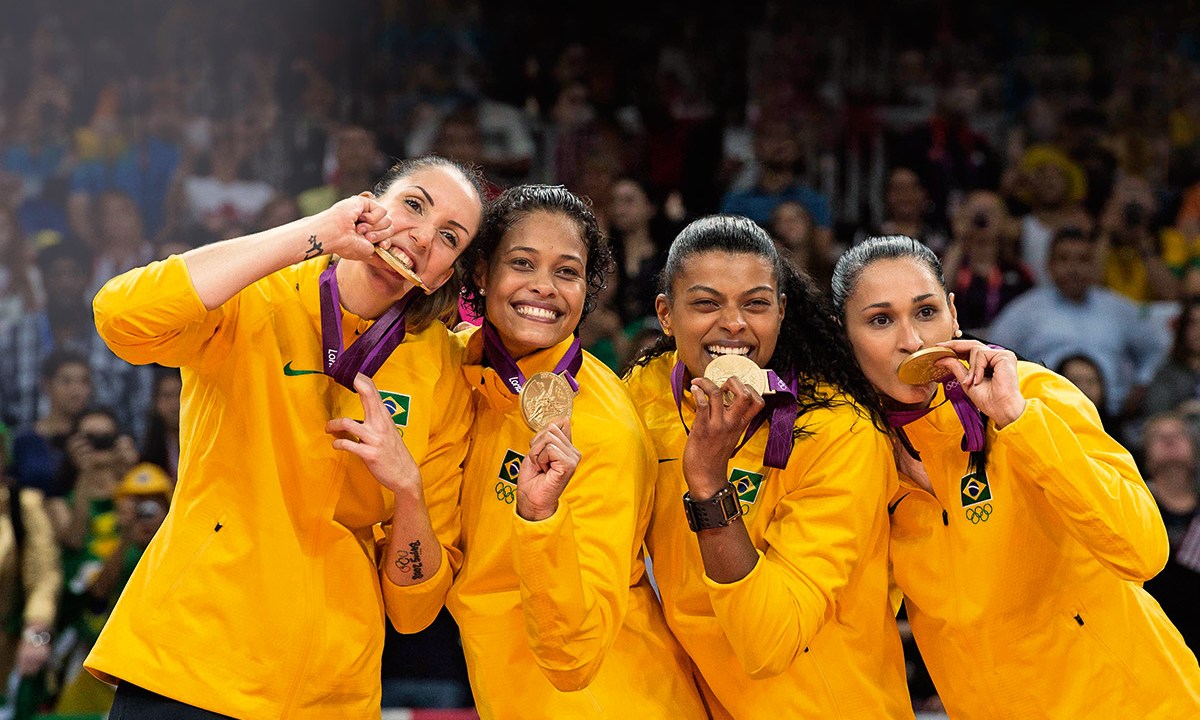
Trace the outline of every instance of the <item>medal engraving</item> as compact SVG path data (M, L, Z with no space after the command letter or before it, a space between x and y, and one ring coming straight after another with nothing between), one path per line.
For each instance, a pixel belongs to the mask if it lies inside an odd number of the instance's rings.
M752 360L747 357L738 355L723 355L713 359L705 370L705 377L711 381L719 388L731 377L736 377L746 386L753 389L761 395L773 392L769 386L767 371L761 368ZM724 404L728 407L733 401L733 395L727 391L723 395Z
M520 392L519 401L523 417L531 429L537 432L546 427L553 419L571 417L574 393L568 381L561 375L549 372L540 372L530 377Z

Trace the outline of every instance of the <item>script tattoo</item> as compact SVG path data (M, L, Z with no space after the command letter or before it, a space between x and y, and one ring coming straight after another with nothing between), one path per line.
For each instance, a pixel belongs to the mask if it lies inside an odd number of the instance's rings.
M310 247L305 251L304 258L306 260L320 255L323 251L323 247L321 243L317 241L316 235L311 235L309 239Z
M421 545L420 541L414 541L409 544L409 549L400 551L394 564L403 572L409 573L414 580L422 579L424 577L423 570L423 564L420 551Z

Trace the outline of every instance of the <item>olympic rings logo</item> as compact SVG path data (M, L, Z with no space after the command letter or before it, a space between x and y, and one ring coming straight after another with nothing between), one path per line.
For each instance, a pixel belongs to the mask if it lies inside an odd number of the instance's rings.
M508 504L512 504L515 500L515 488L503 481L498 481L495 487L495 493L498 500L501 500Z
M992 513L993 509L991 503L986 503L981 506L975 506L965 509L965 516L974 524L987 521Z

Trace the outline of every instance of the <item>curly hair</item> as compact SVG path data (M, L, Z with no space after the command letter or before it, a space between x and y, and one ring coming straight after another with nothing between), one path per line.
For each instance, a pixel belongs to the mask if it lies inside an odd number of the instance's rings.
M485 268L499 247L504 237L517 223L536 212L544 212L561 215L573 221L578 227L587 251L585 277L587 287L581 322L595 307L599 293L605 286L606 277L613 270L612 251L587 202L561 186L527 184L509 188L494 200L486 211L482 227L476 239L459 259L459 272L463 279L463 299L476 315L483 317L486 313L486 299L475 279L476 270Z
M485 186L482 172L478 167L435 155L427 155L418 157L399 160L389 168L377 182L373 190L375 197L381 197L400 180L426 168L443 168L459 174L471 187L480 201L481 207L485 207ZM410 329L418 331L423 329L435 320L447 320L453 310L460 285L456 267L455 276L450 277L443 285L428 295L418 293L406 312L406 319Z
M776 349L769 363L778 371L791 371L798 380L800 413L844 403L844 396L852 398L879 430L888 432L878 394L862 372L829 303L810 276L796 268L779 254L773 241L764 229L742 216L714 215L698 219L684 228L672 243L665 266L659 277L660 291L670 300L672 296L673 284L688 259L706 253L750 254L763 258L773 267L779 293L787 302ZM652 346L642 351L632 364L644 365L653 358L676 349L674 337L663 336ZM841 391L842 398L819 392L819 384L831 384Z

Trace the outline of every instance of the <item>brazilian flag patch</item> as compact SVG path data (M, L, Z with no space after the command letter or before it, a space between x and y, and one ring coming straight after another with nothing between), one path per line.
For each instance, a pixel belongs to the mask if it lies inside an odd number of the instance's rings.
M968 474L962 478L960 487L962 507L965 508L992 500L989 482L985 471L982 470Z
M499 470L499 479L509 484L516 485L518 477L519 468L524 456L509 448L505 455Z
M406 427L408 422L411 398L407 395L386 391L380 391L380 395L385 407L390 414L392 420L397 427Z
M740 502L754 504L764 479L764 475L735 467L730 474L729 481L734 487Z

